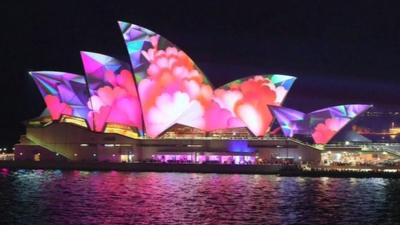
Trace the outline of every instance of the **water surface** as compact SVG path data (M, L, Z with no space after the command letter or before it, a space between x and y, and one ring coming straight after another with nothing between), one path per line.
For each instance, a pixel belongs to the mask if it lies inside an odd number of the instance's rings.
M266 175L243 175L172 173L97 172L45 170L24 170L12 171L0 169L0 224L173 224L400 224L400 180L394 179L368 178L357 179L353 178L317 178L281 177Z

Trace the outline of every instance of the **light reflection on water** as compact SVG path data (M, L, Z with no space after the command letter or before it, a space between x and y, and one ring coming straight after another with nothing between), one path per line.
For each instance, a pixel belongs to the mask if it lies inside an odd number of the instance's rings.
M95 172L48 170L26 170L10 171L6 169L0 169L0 224L393 224L400 223L400 180L374 178L364 179L284 177L261 175L242 175L171 173Z

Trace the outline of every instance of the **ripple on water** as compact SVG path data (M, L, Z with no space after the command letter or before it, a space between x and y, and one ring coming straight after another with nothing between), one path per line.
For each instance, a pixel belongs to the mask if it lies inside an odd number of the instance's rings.
M0 224L393 224L400 223L399 215L400 195L400 181L395 179L361 179L281 177L262 175L242 175L178 173L89 172L69 171L18 170L0 173Z

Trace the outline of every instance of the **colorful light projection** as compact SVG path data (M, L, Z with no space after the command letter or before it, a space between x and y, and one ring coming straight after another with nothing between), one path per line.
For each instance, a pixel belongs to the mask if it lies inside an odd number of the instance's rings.
M118 22L128 50L138 87L139 94L143 112L143 116L146 129L146 134L151 137L155 137L168 128L177 123L179 118L190 108L196 108L195 112L201 112L203 102L208 102L212 95L212 87L202 72L194 63L187 54L166 39L157 34L152 31L136 25L124 22ZM182 118L183 122L191 119L186 116L194 117L193 111Z
M366 105L348 105L332 107L306 114L293 110L279 107L282 103L296 78L279 74L253 76L231 82L217 89L213 89L206 77L194 63L189 56L169 41L154 32L136 25L123 22L119 23L129 53L133 70L135 75L133 76L129 65L111 57L95 53L81 52L82 59L87 77L87 84L83 76L60 72L30 72L40 90L53 120L60 120L61 115L83 118L88 121L89 126L92 130L103 132L108 123L113 130L124 130L132 136L136 135L136 131L125 129L134 127L140 130L146 128L147 136L156 137L177 123L207 131L222 130L232 128L248 128L255 136L263 136L269 131L274 114L277 118L285 135L290 137L296 134L308 134L312 136L316 143L326 143L344 126L355 117L372 106ZM270 109L274 111L272 115Z
M99 132L104 131L106 123L126 125L126 126L138 128L140 131L142 128L142 122L141 109L134 79L129 65L112 57L96 53L88 52L81 52L81 56L88 84L90 95L90 100L87 104L90 110L87 118L91 129Z
M232 117L229 121L239 120L239 122L233 123L228 123L226 127L219 127L216 129L225 128L248 127L253 134L257 136L264 136L270 129L274 117L266 106L271 105L281 106L287 94L294 82L296 78L291 76L274 74L272 75L257 75L237 80L229 83L215 90L214 93L213 100L223 109L228 110ZM212 118L221 120L221 116L212 115Z
M87 105L89 95L87 91L86 84L84 77L80 75L70 73L50 71L34 71L36 72L29 72L38 87L47 107L53 121L54 120L59 120L62 115L78 117L86 119L89 109Z
M288 91L292 85L295 79L294 77L282 75L256 75L231 82L215 90L211 98L203 99L202 104L198 105L194 104L178 119L177 123L193 127L207 131L213 131L223 129L248 127L251 132L257 136L264 136L269 130L272 120L272 115L269 110L265 110L265 106L270 105L280 105L284 99Z
M175 121L171 124L181 124L207 131L211 131L221 129L247 127L252 127L252 132L260 137L268 131L270 122L272 120L269 111L262 110L266 104L276 105L280 105L294 81L294 77L282 75L258 75L231 82L216 90L207 98L203 98L201 103L194 101L182 115ZM87 78L90 96L86 104L89 110L83 117L87 119L91 129L100 132L104 131L105 124L119 124L141 128L141 112L135 84L129 71L129 66L111 57L95 53L86 52L82 52L81 55ZM254 114L239 114L243 108L251 109ZM255 119L251 120L247 119L245 115L252 115ZM263 130L254 130L254 126L263 127ZM173 115L175 110L171 110ZM264 123L264 127L259 125Z
M267 105L280 105L284 99L288 91L295 80L294 77L282 75L257 75L237 80L229 83L213 91L211 98L203 99L202 104L198 105L194 104L178 119L178 123L208 131L213 131L222 129L248 127L251 132L257 136L264 136L269 131L273 118L269 110L265 110Z
M194 63L189 56L163 37L145 28L125 22L119 22L120 27L128 50L138 86L139 94L142 106L147 135L155 137L176 123L197 128L206 131L229 128L248 127L255 136L263 136L269 130L272 120L271 112L265 109L268 104L280 105L294 81L294 77L279 75L259 75L231 82L214 91L206 77Z
M277 119L281 127L283 132L286 137L292 137L296 134L310 135L316 144L326 144L345 126L353 119L367 110L372 107L372 105L358 104L352 104L350 105L340 105L317 110L307 114L291 109L282 107L270 106L270 108Z

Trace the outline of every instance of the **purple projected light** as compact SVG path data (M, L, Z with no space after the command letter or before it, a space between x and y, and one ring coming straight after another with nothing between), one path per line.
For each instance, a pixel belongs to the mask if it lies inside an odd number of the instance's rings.
M155 138L176 124L199 129L205 133L235 128L246 128L255 136L263 137L269 132L275 116L285 136L290 137L296 134L311 135L316 143L327 143L334 135L354 118L368 109L371 105L344 105L326 108L306 114L295 110L281 107L296 78L291 76L276 74L260 74L236 80L214 89L205 75L187 54L175 45L160 35L140 26L124 22L118 22L130 57L130 65L112 57L92 52L80 52L86 76L60 72L30 72L44 99L52 119L59 120L62 115L84 118L92 131L121 134L133 138L137 137L139 133L148 137ZM241 141L232 143L231 150L241 152L252 151Z
M86 119L89 110L87 106L88 98L89 94L88 94L84 77L80 75L65 72L45 71L35 71L30 73L39 89L43 97L49 112L53 120L59 120L62 115L74 116Z
M291 76L275 74L266 75L264 74L251 76L231 82L218 89L214 89L204 74L187 54L175 45L157 33L137 25L124 22L119 22L134 72L138 87L146 130L148 136L155 137L175 124L180 124L207 131L232 128L247 127L255 136L263 136L269 131L273 118L271 112L264 109L268 105L281 105L296 78Z
M354 104L350 105L340 105L317 110L307 114L292 109L281 107L271 106L269 107L277 119L285 136L287 137L291 137L295 134L311 135L315 143L320 144L326 144L345 126L353 119L373 106L371 105Z
M301 134L305 132L303 131L308 129L301 123L305 120L304 119L306 114L296 110L288 108L283 107L269 106L269 107L278 121L285 136L288 137L293 137L294 134Z
M204 127L204 121L201 120L204 109L202 103L211 98L213 89L203 72L199 69L190 57L178 47L160 35L145 28L132 24L124 22L118 22L121 29L130 58L137 84L143 112L143 117L147 135L151 137L156 137L164 131L177 123L186 124L189 122L194 127L201 129Z
M90 111L88 117L89 124L92 130L99 131L103 131L105 124L110 123L120 124L137 128L141 130L142 126L141 108L134 79L129 65L112 57L96 53L88 52L81 52L81 56L88 83L90 95L90 101L88 104Z

